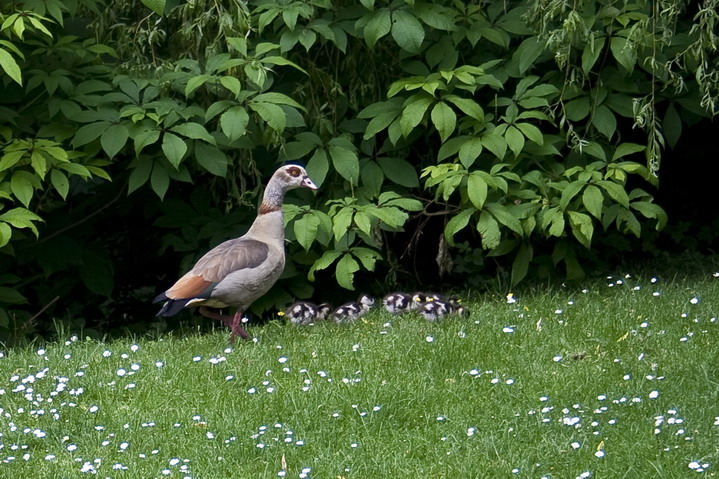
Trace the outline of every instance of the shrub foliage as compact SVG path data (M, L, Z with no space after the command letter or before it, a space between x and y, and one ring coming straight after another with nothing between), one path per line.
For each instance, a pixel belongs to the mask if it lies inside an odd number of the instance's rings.
M156 286L180 271L152 262L174 252L183 256L186 268L199 252L248 227L262 180L281 161L301 161L321 188L314 201L291 202L286 208L291 262L280 286L257 307L263 310L292 296L311 296L315 275L331 272L340 287L353 290L357 274L383 269L397 272L395 238L412 217L444 216L444 235L437 243L440 270L450 269L452 255L495 258L507 264L514 284L532 272L556 269L571 278L582 277L581 257L597 235L609 231L640 237L644 228L662 229L668 218L650 194L664 149L676 144L684 127L717 113L717 1L653 0L603 1L522 0L505 2L269 0L215 2L206 0L21 0L0 6L0 260L0 328L26 332L35 329L37 313L49 305L56 316L76 317L92 303L97 320L128 313L134 301L147 301Z

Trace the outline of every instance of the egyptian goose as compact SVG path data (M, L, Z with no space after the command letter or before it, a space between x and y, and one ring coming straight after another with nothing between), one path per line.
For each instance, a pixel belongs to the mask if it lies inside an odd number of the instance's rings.
M330 318L336 323L350 323L355 321L362 316L373 307L375 303L375 299L368 295L364 294L360 296L357 302L352 302L346 303L340 306L332 312Z
M412 299L412 295L405 293L397 292L395 293L391 293L385 296L382 300L382 304L387 311L392 314L400 314L411 310L415 305Z
M311 302L303 301L298 301L289 306L282 315L291 323L297 325L308 325L317 320L325 320L332 307L327 303L323 303L319 305Z
M448 315L454 315L465 316L469 314L469 312L465 307L461 305L461 301L453 298L448 301L437 299L423 303L419 308L419 312L426 320L434 322Z
M318 188L309 178L304 168L296 165L288 165L278 169L267 183L257 216L247 233L241 237L223 242L201 257L190 271L183 276L169 289L155 298L154 302L165 301L157 316L172 316L187 307L199 307L199 313L206 317L219 320L231 328L230 342L233 344L236 334L247 340L249 336L241 326L242 316L251 303L268 291L282 273L285 263L284 239L285 235L282 205L285 193L291 189L302 187L314 190ZM237 307L234 316L224 315L209 308Z
M420 307L424 303L443 299L440 295L432 293L417 292L412 295L412 300L414 304L412 309L416 309Z
M328 303L322 303L318 306L316 318L318 320L323 320L327 319L329 314L332 310L332 306Z

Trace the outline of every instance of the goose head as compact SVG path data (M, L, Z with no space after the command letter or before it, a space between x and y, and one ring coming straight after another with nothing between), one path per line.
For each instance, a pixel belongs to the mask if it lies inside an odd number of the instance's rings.
M309 177L305 169L298 165L286 165L277 170L270 181L279 183L282 185L284 190L303 187L313 190L317 190L318 188Z

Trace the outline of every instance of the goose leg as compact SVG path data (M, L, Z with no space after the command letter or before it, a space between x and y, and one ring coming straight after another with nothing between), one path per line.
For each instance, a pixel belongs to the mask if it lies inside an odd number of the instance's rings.
M214 311L209 308L205 306L199 306L199 313L204 316L208 318L218 320L222 322L226 327L231 327L233 317L228 315L224 315Z
M242 310L238 310L232 319L231 328L230 343L234 345L234 341L236 334L246 340L250 338L249 334L244 330L241 325L242 317Z

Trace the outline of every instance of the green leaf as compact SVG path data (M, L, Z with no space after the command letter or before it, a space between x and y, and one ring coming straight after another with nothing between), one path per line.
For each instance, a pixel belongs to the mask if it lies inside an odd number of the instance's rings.
M223 76L220 78L220 82L223 86L237 97L240 95L241 89L241 84L240 80L235 77L231 76Z
M420 211L424 209L422 202L416 199L407 197L400 197L397 193L390 191L386 191L379 196L379 204L386 206L395 206L407 211Z
M511 284L514 285L518 284L521 280L525 278L531 261L533 256L533 249L531 244L522 242L512 264L511 277Z
M605 100L604 103L606 105L619 115L626 118L634 119L633 100L631 96L619 93L610 93Z
M158 196L162 200L167 191L169 186L170 180L167 170L159 162L155 162L154 167L153 165L150 181L151 186L153 190Z
M524 231L518 218L513 215L506 207L497 203L490 203L485 205L485 207L495 218L501 224L507 227L522 237L524 235Z
M112 125L104 131L101 137L101 144L103 149L109 158L113 158L125 145L129 136L129 132L126 126L122 124L116 124Z
M582 152L594 157L602 161L606 161L606 154L604 150L600 144L596 142L592 141L582 147Z
M111 123L104 121L92 123L83 126L77 130L72 141L72 145L77 148L93 141L98 138L110 127Z
M246 110L238 105L229 109L220 116L220 126L223 132L231 142L235 141L240 138L245 134L247 126L249 122L249 116Z
M0 66L10 78L18 84L22 86L22 77L21 70L19 66L13 57L7 51L0 47Z
M67 197L69 190L69 182L67 176L59 170L53 169L50 175L51 183L60 196L65 200Z
M170 130L191 139L202 140L213 145L216 143L214 137L206 130L204 126L194 122L183 123L177 124L171 127Z
M488 211L482 211L481 213L476 227L481 236L482 244L483 248L491 250L495 248L500 244L501 238L501 233L498 222L496 220Z
M399 46L408 52L413 53L419 52L422 43L424 39L425 33L424 28L415 16L403 10L396 10L392 12L392 23L391 32L392 36Z
M267 124L267 125L278 133L282 133L286 125L286 115L280 106L271 103L255 102L249 103L249 107L257 113Z
M19 293L16 289L8 287L0 287L0 303L13 304L25 304L28 302L26 297Z
M402 186L409 188L415 188L419 186L419 181L417 173L411 163L403 159L394 157L382 157L377 160L385 176L391 181Z
M487 198L488 190L487 183L479 173L475 172L470 174L467 181L467 194L474 207L481 211Z
M506 153L507 148L507 144L504 137L493 131L494 132L482 136L482 145L495 155L499 160L503 159Z
M149 129L141 131L135 135L134 140L134 145L135 153L138 157L144 147L156 143L160 136L161 131L156 129Z
M656 231L664 228L667 222L667 216L664 210L656 204L646 201L638 201L631 203L631 208L632 208L638 211L647 218L653 218L657 219Z
M3 171L12 167L16 165L23 157L27 152L26 148L18 151L13 151L5 153L0 160L0 171Z
M284 145L282 152L285 160L290 161L296 160L305 156L311 151L316 149L317 145L308 142L298 141L289 142Z
M355 212L353 219L354 223L359 229L363 233L369 237L371 233L371 221L368 214L360 210Z
M300 104L287 95L277 92L267 92L258 95L253 98L253 102L260 102L291 106L300 110L305 110L305 108Z
M415 95L407 106L403 111L400 120L400 125L404 136L407 137L415 127L421 123L428 108L434 101L434 100L431 96Z
M582 197L583 204L586 207L590 214L599 220L601 220L604 196L598 187L593 185L588 185L584 190Z
M303 73L307 76L308 72L295 63L283 57L279 56L268 56L261 59L262 63L265 64L273 65L290 66Z
M396 207L375 207L377 208L366 209L365 212L379 219L386 226L393 229L401 228L407 220L409 216L408 214Z
M354 210L350 207L346 207L339 210L336 215L332 218L333 226L333 233L336 240L340 240L344 236L347 234L352 223L352 219L354 214Z
M621 143L616 149L613 156L611 161L613 162L620 158L631 154L640 152L645 150L646 146L633 143Z
M63 170L67 172L72 175L76 175L86 179L90 178L92 176L88 168L82 165L74 163L56 163L55 167Z
M361 169L361 178L363 186L369 189L371 193L371 196L375 197L379 195L385 176L380 166L375 161L367 161Z
M34 191L33 183L30 178L31 174L25 171L15 171L10 182L10 187L13 194L25 207L29 207L30 202L32 199Z
M9 224L0 221L0 248L6 246L9 242L12 236L12 229Z
M192 77L187 81L184 94L188 97L197 89L209 80L212 76L207 74L204 74Z
M624 207L627 208L629 207L629 199L626 191L623 186L619 184L612 181L602 180L597 182L597 185L603 188L608 194L610 198L611 198Z
M391 29L391 15L389 9L380 9L371 14L364 29L364 34L365 40L370 48L373 48L378 40L389 33Z
M526 72L534 63L544 50L545 42L536 37L530 37L524 40L519 46L515 53L518 57L519 62L518 63L519 73L522 77Z
M512 151L517 158L524 147L525 141L524 136L518 129L511 125L506 129L505 135L505 139L507 144Z
M373 271L377 260L381 259L381 255L377 252L369 248L363 247L355 247L351 249L351 253L357 258L359 259L363 267L369 271Z
M432 110L431 117L432 122L439 133L442 142L446 141L456 128L456 115L452 109L447 104L439 101Z
M44 221L39 216L24 208L17 207L19 208L14 208L0 215L0 220L11 225L16 228L28 228L38 237L39 235L38 231L33 222L38 221Z
M570 121L577 121L581 120L585 118L589 115L590 109L590 101L587 96L583 96L573 100L569 102L564 105L565 109L565 113L567 117Z
M165 132L162 144L162 150L169 162L176 168L178 168L187 150L187 144L180 138L172 133Z
M675 147L682 133L682 121L672 102L671 102L666 111L662 124L662 129L669 145L673 148Z
M478 121L483 122L484 120L484 113L480 105L476 101L459 97L455 95L444 95L442 98L443 101L447 101L452 103L459 108L462 112Z
M317 40L317 34L311 30L306 29L302 29L299 33L300 44L304 47L306 52L309 52L312 45L314 45Z
M306 166L306 170L310 178L312 178L316 185L321 186L325 180L329 169L329 162L326 151L322 148L318 148L308 162Z
M469 208L463 210L459 213L450 219L445 227L444 234L446 241L450 246L454 246L454 238L455 234L465 228L468 224L471 217L477 211L473 208Z
M207 123L216 116L221 113L225 111L233 105L233 102L226 100L222 100L213 103L206 109L205 114L205 122Z
M562 210L556 207L554 207L547 210L542 217L542 224L545 229L549 224L548 234L551 236L560 237L564 234L565 224L564 214Z
M587 42L584 47L582 54L581 63L582 69L585 73L589 73L604 48L605 40L605 36L600 36L598 37L594 37L593 40Z
M159 15L163 15L165 8L166 0L140 0L144 5L152 10Z
M359 265L355 259L353 258L351 254L347 253L337 263L335 271L337 283L342 287L349 290L354 290L353 280L354 278L354 273L360 269Z
M618 211L617 220L617 225L625 224L624 231L632 232L638 239L641 235L641 226L635 215L631 211L622 209Z
M528 123L515 123L514 126L520 130L529 140L541 146L544 144L544 140L543 135L540 129L533 125Z
M43 181L47 170L47 159L41 152L45 153L44 148L38 148L32 152L31 157L31 164L37 176Z
M318 228L320 224L320 219L314 215L308 214L304 214L298 219L294 223L293 229L297 240L304 249L308 251L317 236Z
M563 189L561 193L560 204L560 208L565 211L571 200L579 193L586 183L582 181L578 180L567 184Z
M616 130L617 124L615 116L608 107L604 105L600 105L594 112L592 116L592 123L597 129L601 133L610 141Z
M359 181L359 173L360 171L358 158L356 152L337 146L330 145L327 149L335 169L341 176L354 185L358 185Z
M315 261L308 274L308 279L311 281L315 281L314 273L318 270L323 270L329 267L337 258L344 253L341 251L333 250L329 250L324 252L324 253L320 258Z
M195 157L199 165L212 174L221 177L226 177L228 164L227 156L215 146L208 145L201 142L196 142L194 145L194 149Z
M366 140L374 137L378 133L389 126L396 119L400 112L396 111L392 112L381 113L376 116L369 122L367 126L364 134L362 138Z
M477 137L470 137L463 142L459 149L459 157L460 161L465 168L469 169L480 155L483 149L482 140ZM444 144L450 143L448 142Z
M153 166L153 160L149 158L142 158L138 160L129 177L128 186L128 195L143 185L149 180L151 171Z
M406 2L414 5L413 10L420 19L428 25L438 30L455 31L457 28L454 17L457 13L456 11L449 8L438 5L427 3L422 3Z
M636 45L624 37L616 36L611 38L610 47L612 53L617 62L629 72L631 73L633 70L637 60Z
M590 247L594 228L591 217L585 214L574 211L567 212L571 228L574 235L582 245L589 249Z

